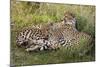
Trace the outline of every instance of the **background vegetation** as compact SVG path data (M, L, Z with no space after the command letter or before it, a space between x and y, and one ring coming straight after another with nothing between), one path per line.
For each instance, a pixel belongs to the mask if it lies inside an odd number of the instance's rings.
M66 63L72 62L89 61L93 61L95 60L95 6L77 5L63 4L47 3L42 3L26 2L21 2L13 0L12 2L11 0L11 65L23 65L40 64L44 64L59 63L63 63L68 62ZM81 55L70 53L72 52L70 51L74 49L67 50L69 49L65 49L54 51L49 51L35 52L29 53L24 51L24 49L20 48L19 49L16 45L16 38L17 32L23 28L24 27L28 27L33 25L34 24L40 24L47 23L49 21L55 22L59 22L62 18L64 14L64 12L67 12L65 11L69 11L75 14L77 21L77 25L76 25L78 30L81 31L85 32L89 34L93 37L93 42L92 44L94 45L86 54L79 56ZM84 44L83 42L82 44Z

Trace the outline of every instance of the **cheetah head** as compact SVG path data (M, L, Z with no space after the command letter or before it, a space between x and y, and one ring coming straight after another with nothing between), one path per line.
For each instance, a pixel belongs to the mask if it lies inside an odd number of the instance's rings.
M28 45L28 41L23 34L24 33L20 33L16 38L16 42L18 47L26 47Z
M70 13L71 12L66 12L64 15L63 20L62 18L62 23L66 25L68 24L69 25L75 26L76 22L76 20L74 14Z

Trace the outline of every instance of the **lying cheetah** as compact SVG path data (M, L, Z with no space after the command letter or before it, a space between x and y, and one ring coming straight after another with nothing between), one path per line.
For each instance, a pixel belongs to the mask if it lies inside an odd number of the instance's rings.
M85 47L89 47L89 42L90 44L92 39L91 36L85 33L77 31L75 26L76 22L75 18L70 14L67 16L67 14L66 14L63 20L62 21L62 22L55 23L51 23L43 25L43 27L41 24L41 27L38 27L28 28L24 30L23 29L21 33L20 31L20 33L17 37L17 41L16 39L18 46L22 46L23 48L23 44L25 46L25 50L27 51L31 51L40 50L40 51L45 50L53 50L63 47L69 48L70 47L75 47L75 46L80 48L81 45L81 41L82 42L85 44L81 46L84 46L82 47L81 48L84 48L85 45Z

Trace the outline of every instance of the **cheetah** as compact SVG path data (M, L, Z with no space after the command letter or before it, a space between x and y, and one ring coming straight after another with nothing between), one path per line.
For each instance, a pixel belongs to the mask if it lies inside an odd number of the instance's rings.
M76 26L75 28L76 21L74 16L71 15L73 14L68 14L68 16L66 12L64 16L64 17L62 21L63 22L53 23L49 23L48 25L48 23L44 25L40 25L40 27L36 26L35 26L32 28L28 28L19 33L19 35L17 37L17 44L20 44L17 46L23 46L21 47L25 46L25 50L27 51L31 51L40 50L40 51L47 50L54 50L59 48L60 49L61 47L68 48L70 47L71 48L77 47L79 49L86 47L89 47L89 43L90 44L92 40L91 36L83 32L81 32L77 31ZM85 44L81 45L81 43L82 42Z

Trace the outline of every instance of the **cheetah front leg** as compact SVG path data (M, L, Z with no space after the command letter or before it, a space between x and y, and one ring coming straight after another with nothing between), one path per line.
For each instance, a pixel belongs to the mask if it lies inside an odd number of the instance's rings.
M32 44L32 46L24 50L28 51L26 52L33 51L34 51L38 49L40 47L38 45L34 46Z

